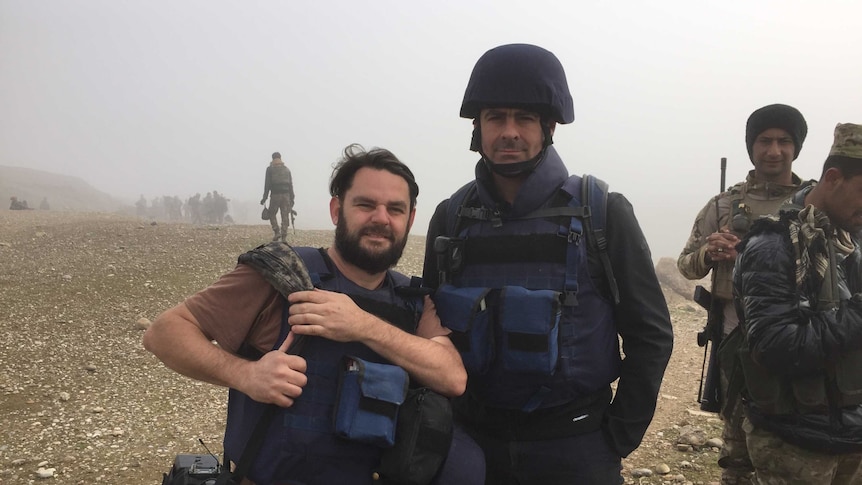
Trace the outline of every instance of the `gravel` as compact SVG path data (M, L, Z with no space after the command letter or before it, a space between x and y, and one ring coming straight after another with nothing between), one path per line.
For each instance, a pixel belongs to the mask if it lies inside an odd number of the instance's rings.
M141 335L151 319L233 268L239 254L269 240L269 226L204 226L158 223L115 214L42 211L0 211L0 466L0 484L56 483L61 484L158 484L178 453L207 453L199 439L215 454L220 454L227 390L178 376L141 347ZM711 414L698 413L695 399L702 352L694 342L694 334L703 323L704 313L687 299L667 291L678 340L658 404L658 412L641 448L624 461L626 483L718 483L716 436L720 436L720 422ZM409 275L421 272L424 243L422 236L413 236L399 267ZM298 231L287 239L294 245L329 246L333 231ZM691 432L702 433L711 440L704 446L678 445L680 435Z

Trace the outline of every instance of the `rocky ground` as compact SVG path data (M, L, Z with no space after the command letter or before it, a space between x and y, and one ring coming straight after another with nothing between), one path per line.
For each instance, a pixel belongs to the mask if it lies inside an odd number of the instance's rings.
M32 211L0 211L0 468L0 484L54 483L71 484L158 484L178 453L206 453L197 440L202 439L213 453L220 453L227 390L185 379L166 368L140 345L144 326L158 314L232 268L239 254L269 239L270 231L266 226L198 226L149 222L117 215ZM624 461L626 482L642 484L682 483L707 484L718 481L715 439L720 435L720 423L713 415L699 412L695 399L702 355L693 338L705 319L703 310L668 288L665 292L675 325L676 345L658 403L658 411L641 448ZM406 273L421 272L423 238L412 239L400 268ZM294 245L329 246L331 231L299 231L288 239Z

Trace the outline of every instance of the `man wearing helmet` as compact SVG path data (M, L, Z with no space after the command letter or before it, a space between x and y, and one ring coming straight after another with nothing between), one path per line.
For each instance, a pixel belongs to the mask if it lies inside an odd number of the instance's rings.
M456 415L486 452L487 484L621 484L621 458L637 448L653 416L660 383L672 349L673 334L667 307L654 271L649 249L628 201L619 193L607 193L605 184L591 177L571 176L552 144L556 125L574 121L573 105L562 64L551 52L533 45L515 44L492 48L477 61L466 90L460 116L473 119L472 150L481 154L473 180L439 205L430 223L426 246L424 277L427 284L436 288L435 305L469 372L467 392L455 401ZM610 384L619 378L614 395ZM621 359L619 337L626 357Z

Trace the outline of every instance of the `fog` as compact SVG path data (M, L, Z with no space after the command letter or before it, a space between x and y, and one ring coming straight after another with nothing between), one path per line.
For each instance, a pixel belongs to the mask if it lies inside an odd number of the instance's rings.
M777 101L798 107L809 123L809 134L794 169L803 179L818 177L837 122L862 122L862 69L859 26L862 3L838 0L601 2L593 1L328 1L0 0L0 165L18 166L77 176L101 190L133 203L139 196L188 195L217 190L238 204L256 205L262 195L264 171L273 151L280 151L295 177L299 229L329 228L327 185L332 166L345 146L353 142L390 149L414 170L421 188L414 234L423 234L436 204L472 178L477 155L468 150L472 123L457 116L473 63L490 47L513 42L535 43L554 52L564 65L574 100L576 121L557 129L554 144L572 173L594 173L631 200L655 256L678 256L697 212L719 188L719 159L728 157L727 184L741 180L751 167L744 144L744 124L752 110Z

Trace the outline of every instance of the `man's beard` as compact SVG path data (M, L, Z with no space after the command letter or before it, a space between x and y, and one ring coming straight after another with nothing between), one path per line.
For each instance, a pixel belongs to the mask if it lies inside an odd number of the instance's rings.
M335 240L335 246L343 260L369 273L374 274L385 271L393 266L399 261L407 242L407 233L401 241L396 241L390 228L383 226L373 226L365 227L353 233L348 231L344 214L340 213L336 227ZM372 252L362 247L360 238L365 235L385 236L391 243L388 249L377 252Z

